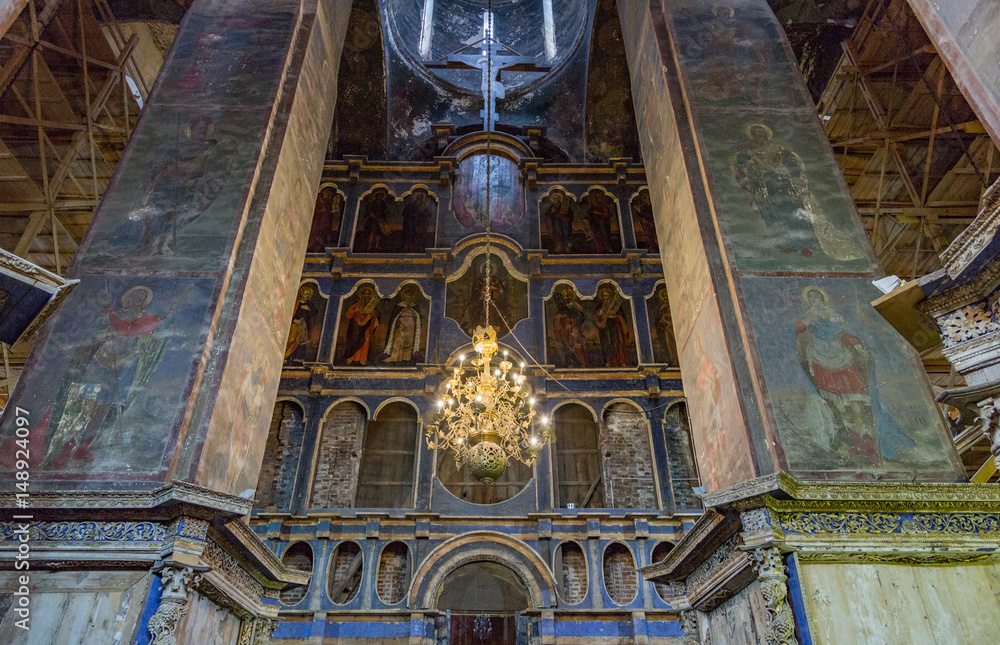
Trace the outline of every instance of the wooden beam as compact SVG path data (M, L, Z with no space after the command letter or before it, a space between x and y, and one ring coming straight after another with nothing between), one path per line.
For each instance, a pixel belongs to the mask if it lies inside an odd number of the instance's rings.
M26 3L29 10L32 14L33 38L33 44L29 48L19 47L15 48L10 58L0 74L0 95L5 91L27 61L29 55L37 48L41 33L45 28L62 5L65 0L50 0L40 14L35 17L34 3Z
M47 219L48 211L37 211L32 214L28 221L27 227L21 236L13 252L19 257L26 258L32 246L35 239L41 230Z

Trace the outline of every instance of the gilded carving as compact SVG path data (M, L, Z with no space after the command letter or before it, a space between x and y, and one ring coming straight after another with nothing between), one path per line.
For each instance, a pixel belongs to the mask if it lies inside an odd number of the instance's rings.
M697 614L694 610L682 611L680 615L680 620L684 636L683 645L702 645L699 632Z
M242 567L238 561L215 543L210 541L207 545L202 555L202 560L211 566L250 598L261 598L264 594L264 586Z
M97 542L122 541L133 542L153 542L163 540L166 536L166 531L163 525L152 522L41 522L32 524L29 528L29 536L32 541L53 541L76 542L80 541ZM10 523L0 523L0 541L17 541L18 537L15 532L18 524Z
M150 645L176 645L177 639L174 633L180 620L187 613L187 597L189 588L195 586L200 582L201 576L195 573L191 567L180 568L170 567L163 569L160 573L162 584L162 595L157 610L149 620L148 629L151 636Z
M780 515L780 527L788 533L826 534L857 534L926 533L939 532L956 534L1000 533L1000 514L968 513L937 514L925 513L908 514L904 513L814 512L794 512Z
M765 637L768 645L799 645L794 633L794 619L787 598L787 578L781 553L775 546L753 550L747 553L758 575L760 586L768 613Z

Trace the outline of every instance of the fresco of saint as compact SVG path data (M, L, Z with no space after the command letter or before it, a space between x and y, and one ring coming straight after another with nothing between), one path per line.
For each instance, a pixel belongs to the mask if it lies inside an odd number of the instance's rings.
M665 285L659 284L653 295L647 302L647 308L650 319L650 328L652 333L654 360L659 363L666 363L672 365L679 365L679 357L673 330L672 318Z
M855 242L831 223L810 191L809 181L803 161L794 151L773 140L771 128L759 123L752 123L745 128L746 140L740 143L730 157L730 165L735 179L743 189L753 209L760 216L774 240L781 240L787 245L780 249L782 253L800 252L803 256L810 257L818 250L830 257L843 261L861 259L864 255ZM787 244L800 245L796 249Z
M632 209L634 221L639 225L635 227L638 246L647 249L651 252L658 253L659 247L649 189L643 188L632 201Z
M286 362L312 361L316 359L318 350L322 325L322 315L325 308L325 302L322 297L318 296L314 283L304 283L299 288L295 309L285 348L284 357Z
M395 200L384 187L376 187L372 193L363 200L361 207L361 214L353 249L357 253L374 253L389 252L384 243L388 233L389 207Z
M488 287L491 295L490 325L496 329L498 337L504 337L518 321L527 317L527 284L511 274L498 255L491 255L492 267L489 287L486 280L486 255L479 255L472 262L464 274L448 283L446 298L446 316L456 321L467 335L472 336L476 328L485 324L485 313L484 298Z
M402 213L402 249L404 253L423 253L426 248L426 241L428 224L432 216L431 206L432 202L426 189L418 187L404 201L404 207Z
M424 359L420 347L422 336L422 320L417 304L419 293L415 284L406 284L401 288L399 299L390 316L389 328L387 340L382 357L382 363L395 364L406 364L411 365Z
M373 337L380 324L377 308L380 301L373 286L369 284L363 284L358 290L354 303L349 306L346 313L347 329L345 347L345 363L349 365L354 364L363 366L368 364Z
M605 367L626 367L636 365L634 337L630 323L623 310L624 299L611 284L602 284L598 289L595 303L596 307L591 318L598 331Z
M43 458L43 467L60 469L71 460L92 462L91 444L115 437L120 441L125 441L121 418L132 405L162 360L166 347L170 340L173 314L176 304L164 315L147 314L146 309L153 298L152 290L145 286L134 286L121 296L121 308L113 309L109 298L104 304L104 327L90 338L88 348L80 354L85 357L79 377L66 379L55 400L57 421Z
M587 336L584 329L585 313L573 287L564 283L558 287L554 295L555 313L551 320L549 343L550 360L558 367L590 367L587 345Z
M554 189L549 196L549 205L543 216L549 235L549 250L555 254L564 254L569 253L569 246L572 235L573 221L572 200L562 189Z
M338 245L343 212L343 199L333 186L324 186L319 193L314 208L314 212L307 249L308 252L322 252L326 247Z
M607 205L604 192L597 188L592 188L584 202L587 207L586 221L589 225L591 236L591 252L598 254L609 254L618 252L620 248L620 243L616 245L613 240L612 223L614 216L613 210Z
M851 455L865 455L875 464L915 447L916 442L906 434L881 403L870 350L862 340L844 330L845 320L829 306L831 296L818 286L806 286L801 295L806 307L803 317L794 323L796 355L803 370L819 397L808 402L807 407L813 419L817 442L829 451L837 451L846 445Z
M140 201L140 206L128 215L128 220L141 222L141 230L135 251L140 254L170 255L174 252L177 236L183 229L197 220L213 203L226 186L236 154L236 144L229 138L214 139L214 124L210 116L200 116L191 120L174 152L161 160L153 171L153 177Z

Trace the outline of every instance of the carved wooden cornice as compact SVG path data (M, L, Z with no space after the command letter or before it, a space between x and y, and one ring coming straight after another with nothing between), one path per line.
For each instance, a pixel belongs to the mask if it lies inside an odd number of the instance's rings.
M994 239L1000 226L1000 179L983 194L983 208L974 220L940 255L941 260L951 277L956 279L960 277L962 273Z

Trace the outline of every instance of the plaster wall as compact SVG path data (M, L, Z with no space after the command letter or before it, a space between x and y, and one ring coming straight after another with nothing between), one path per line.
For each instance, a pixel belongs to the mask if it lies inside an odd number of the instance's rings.
M19 587L18 577L24 572L0 572L0 602L0 643L17 643L27 645L87 645L93 643L105 643L117 645L131 643L138 619L143 609L151 577L145 572L75 572L31 573L30 629L26 631L14 624L22 617L15 612L18 597L13 595Z
M996 627L1000 622L1000 564L934 567L886 564L805 564L801 566L803 590L814 645L864 645L874 643L889 645L957 645L996 642Z

